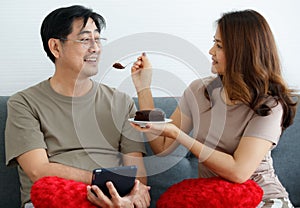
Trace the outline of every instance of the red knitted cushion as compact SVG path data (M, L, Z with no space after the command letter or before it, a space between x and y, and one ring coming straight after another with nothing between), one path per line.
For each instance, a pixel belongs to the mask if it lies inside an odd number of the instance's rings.
M66 208L64 207L73 208L77 207L86 208L97 208L92 203L88 201L87 196L87 185L83 183L65 179L53 176L55 177L44 177L40 179L34 183L31 189L31 200L35 208Z
M193 208L197 207L208 208L255 208L262 201L263 191L260 186L259 187L255 181L249 180L244 183L240 184L230 182L225 180L218 177L214 177L212 178L186 179L179 183L175 184L166 190L161 196L157 202L157 208L172 208L176 207Z

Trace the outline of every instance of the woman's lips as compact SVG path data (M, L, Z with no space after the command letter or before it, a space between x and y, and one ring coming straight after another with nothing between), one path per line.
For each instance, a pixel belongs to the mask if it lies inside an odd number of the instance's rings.
M212 64L214 65L218 63L216 60L212 59Z

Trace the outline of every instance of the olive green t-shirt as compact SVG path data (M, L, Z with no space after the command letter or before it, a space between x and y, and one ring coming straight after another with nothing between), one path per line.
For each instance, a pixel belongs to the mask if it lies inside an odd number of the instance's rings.
M17 164L16 157L28 151L39 148L43 148L47 150L49 161L59 163L78 168L91 171L96 168L103 167L112 167L122 165L122 154L133 152L140 152L145 153L145 149L141 134L132 128L128 122L128 118L133 117L136 110L133 100L126 94L99 83L93 81L93 87L86 95L79 97L66 97L55 92L50 86L49 79L38 84L23 91L17 93L9 98L8 105L8 115L5 134L6 156L6 162L8 166ZM29 201L30 197L30 190L32 183L20 167L18 167L19 171L21 186L21 197L23 203Z

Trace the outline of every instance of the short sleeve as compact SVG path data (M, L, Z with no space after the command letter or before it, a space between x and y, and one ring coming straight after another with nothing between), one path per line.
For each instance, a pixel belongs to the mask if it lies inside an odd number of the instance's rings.
M182 113L188 117L191 117L191 113L189 105L190 102L189 101L190 98L192 93L190 90L190 88L187 88L184 92L179 102L179 106L181 113Z
M281 125L283 112L282 106L279 102L276 106L271 109L271 113L267 116L260 116L256 114L254 114L253 118L250 120L244 132L244 136L251 137L255 137L267 140L271 142L276 146L278 142L282 131Z
M33 149L42 148L46 149L46 145L43 139L43 135L40 129L40 124L37 117L32 109L24 97L23 98L20 94L16 94L10 98L7 104L8 113L6 125L5 135L6 157L6 164L9 165L16 164L15 158L24 153L28 151Z
M210 102L205 96L205 92L206 86L215 78L211 77L205 77L207 78L194 80L185 90L179 103L179 106L182 113L189 117L192 117L192 115L199 115L199 113L204 112L211 108Z

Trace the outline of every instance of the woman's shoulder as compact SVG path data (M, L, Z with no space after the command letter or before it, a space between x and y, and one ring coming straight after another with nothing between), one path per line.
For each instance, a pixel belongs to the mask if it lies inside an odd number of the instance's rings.
M266 96L268 97L264 98L263 103L267 106L273 111L283 111L283 109L282 105L275 97L271 96Z
M217 79L219 78L216 76L207 76L209 77L200 78L193 81L191 83L189 86L189 88L193 91L195 91L206 88L208 86L212 83Z

